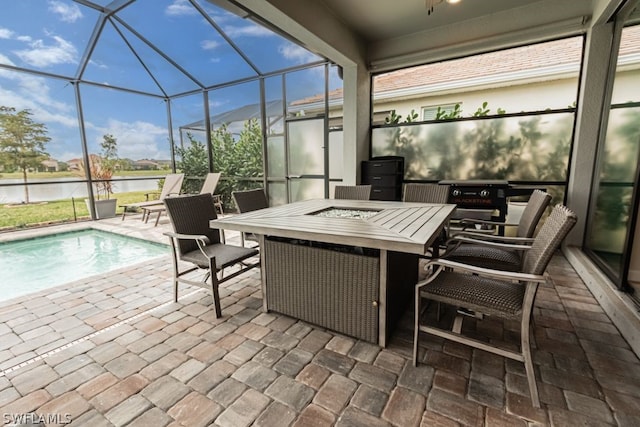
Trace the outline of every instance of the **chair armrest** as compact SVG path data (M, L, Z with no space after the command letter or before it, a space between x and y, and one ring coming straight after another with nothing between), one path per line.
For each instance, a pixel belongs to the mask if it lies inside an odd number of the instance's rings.
M169 237L176 238L174 239L195 240L200 241L205 245L210 243L210 241L208 237L204 235L195 235L183 234L171 232L164 232L163 234Z
M547 281L545 275L540 275L524 273L504 271L478 267L440 258L437 258L430 261L425 265L425 270L432 266L436 266L442 269L451 269L480 275L480 276L504 280L514 281L543 283ZM428 278L425 280L418 283L418 287L426 283L430 279Z
M457 220L457 226L462 231L452 232L452 235L468 231L475 232L479 234L488 235L495 234L499 227L516 227L520 224L514 223L500 222L498 221L472 218L464 218Z
M490 235L483 233L478 233L474 231L463 231L455 234L450 240L454 240L461 237L465 237L474 238L480 240L491 241L495 241L509 243L532 244L535 239L531 238L512 236L508 236Z
M205 257L215 260L215 257L208 256L204 248L211 243L208 237L204 235L195 235L183 234L172 232L166 232L162 234L172 238L172 244L175 251L175 243L173 239L182 240L194 240L196 243L199 249Z
M528 250L532 247L525 244L505 243L497 242L486 240L477 239L461 236L455 236L450 240L455 242L475 244L481 245L501 248L506 249L521 250L522 251Z
M471 225L479 224L480 225L505 226L517 226L520 224L514 223L500 222L489 220L478 219L472 218L463 218L458 220L460 223L465 224L467 223Z

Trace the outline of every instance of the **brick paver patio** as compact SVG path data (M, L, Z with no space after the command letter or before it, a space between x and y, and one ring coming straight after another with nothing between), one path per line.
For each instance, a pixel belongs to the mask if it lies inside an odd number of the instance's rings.
M430 337L421 340L423 362L415 369L411 362L412 316L409 312L385 349L280 315L261 311L260 273L256 269L221 286L223 318L215 319L210 297L205 291L183 285L178 304L171 301L171 269L168 255L151 262L0 303L0 414L5 425L21 414L36 412L52 425L93 426L331 426L451 426L602 425L640 426L640 362L566 260L558 254L548 269L552 281L539 292L535 312L535 360L542 410L531 407L523 365L494 355ZM102 221L95 226L142 237L157 238L163 226L156 228L129 217L125 220ZM476 329L494 338L514 338L513 325L491 322Z

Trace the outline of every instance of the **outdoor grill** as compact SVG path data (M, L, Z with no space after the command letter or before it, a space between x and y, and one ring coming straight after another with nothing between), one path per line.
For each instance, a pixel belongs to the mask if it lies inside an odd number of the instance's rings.
M504 180L453 180L449 181L440 181L440 184L450 185L448 202L455 204L460 208L465 209L483 209L498 210L502 212L506 215L507 199L507 191L510 186L508 181Z
M529 195L534 191L534 187L513 186L506 180L443 180L438 184L450 186L448 200L449 203L456 204L458 209L453 219L458 219L469 217L504 222L506 218L508 206L508 197L516 196ZM502 235L503 231L501 228L500 232Z

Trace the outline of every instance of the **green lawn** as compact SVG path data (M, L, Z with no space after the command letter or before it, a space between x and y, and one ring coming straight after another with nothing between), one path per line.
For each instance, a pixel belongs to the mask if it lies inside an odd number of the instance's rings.
M77 219L89 219L89 214L83 197L75 199L67 199L38 203L18 205L0 205L0 230L8 230L56 223L73 221ZM137 202L145 200L145 195L149 191L137 191L139 192L115 193L112 197L118 199L118 205ZM122 208L117 207L117 214L122 214Z

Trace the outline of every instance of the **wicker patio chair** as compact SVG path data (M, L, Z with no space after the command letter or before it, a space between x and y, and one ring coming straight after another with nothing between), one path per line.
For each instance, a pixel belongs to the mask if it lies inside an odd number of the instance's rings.
M345 186L336 186L334 193L334 199L362 200L369 200L372 186L370 185L349 185Z
M426 183L406 183L403 188L403 202L430 203L446 204L448 201L450 187L449 185L445 185ZM442 231L430 249L430 251L427 255L428 258L432 258L433 254L439 252L439 248L443 246L447 238L449 231L449 224L446 224Z
M179 173L177 174L169 174L165 177L163 186L158 199L156 200L148 200L140 202L124 204L118 206L123 207L122 221L124 219L128 209L135 208L140 208L152 206L161 206L166 198L173 195L178 195L180 192L184 178L184 173ZM148 210L144 210L142 220L147 222L149 211Z
M444 204L448 203L448 200L450 185L431 184L411 183L404 184L403 193L403 201L408 202L431 203L437 203Z
M256 249L240 247L221 243L219 230L210 228L209 222L217 217L212 194L202 194L165 198L164 203L174 231L163 233L170 237L172 250L174 293L174 301L178 301L178 282L181 282L209 289L212 294L216 317L221 317L221 310L218 285L252 268L259 266L259 262L250 263L246 260L258 254ZM182 276L199 269L207 271L201 281L188 279ZM223 269L240 263L240 268L232 273L219 278L218 273L222 274ZM180 269L179 260L191 264L188 268Z
M548 193L542 190L536 189L531 194L520 219L518 223L511 223L486 220L469 218L464 218L460 220L460 224L463 228L462 233L476 233L470 235L479 238L484 238L479 234L486 235L486 230L481 228L488 225L493 230L497 230L498 226L507 227L517 227L516 236L522 238L531 238L533 235L540 219L551 200L552 196Z
M518 224L496 223L506 225L517 225L516 237L494 235L469 231L461 231L449 239L446 246L446 250L440 257L454 261L486 268L497 268L510 271L521 271L523 266L523 254L532 243L535 230L545 210L550 202L552 196L547 193L536 189L530 197ZM468 220L468 224L475 222L484 223L487 221L477 220Z
M535 407L540 407L530 347L530 333L534 301L539 284L546 282L544 272L554 253L574 225L577 219L573 212L562 205L557 205L540 230L530 249L525 255L523 272L517 273L474 267L444 259L434 259L429 263L434 272L425 280L418 283L415 289L415 308L413 362L417 367L420 331L516 360L524 363L529 386L531 401ZM471 329L463 331L462 325L463 319L468 312L473 312L480 323L484 317L497 318L520 322L520 347L517 351L511 346L500 346L493 337L489 340L481 340L479 336L470 336ZM438 315L432 326L422 321L425 317L422 311L424 301L433 301L438 303ZM456 308L454 320L449 319L449 329L444 328L440 318L440 303Z
M235 203L238 213L242 213L249 212L269 207L268 199L263 188L249 190L237 191L232 192L232 197ZM258 240L257 236L252 233L247 233L241 232L241 243L243 247L246 240L257 242Z

